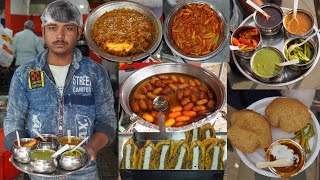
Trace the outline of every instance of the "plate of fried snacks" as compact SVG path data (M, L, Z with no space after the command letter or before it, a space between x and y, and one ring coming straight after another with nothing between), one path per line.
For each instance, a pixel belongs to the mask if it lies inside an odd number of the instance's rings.
M234 112L231 117L231 126L228 130L228 137L236 149L238 154L243 162L251 169L260 174L270 177L277 178L281 177L288 178L298 174L309 167L316 158L320 149L319 138L320 140L319 129L319 122L312 112L301 102L297 99L281 97L270 97L258 101L252 104L246 109Z

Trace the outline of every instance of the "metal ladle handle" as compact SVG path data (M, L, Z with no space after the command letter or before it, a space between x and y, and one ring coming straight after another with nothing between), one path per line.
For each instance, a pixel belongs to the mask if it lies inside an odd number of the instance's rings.
M159 131L162 132L166 132L165 124L164 115L163 117L163 112L161 111L159 111Z

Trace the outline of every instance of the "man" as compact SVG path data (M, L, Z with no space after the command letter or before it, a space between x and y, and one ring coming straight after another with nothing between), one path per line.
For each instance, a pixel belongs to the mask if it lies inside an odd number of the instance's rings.
M4 121L5 137L5 144L8 149L11 149L13 143L16 138L15 131L19 132L21 137L35 136L33 129L37 130L43 134L55 134L59 136L66 136L69 128L74 136L78 136L82 138L91 137L85 147L90 156L91 161L89 165L82 170L66 177L66 179L98 179L97 167L94 161L96 157L97 152L106 145L111 143L115 140L116 119L114 109L114 103L113 94L109 78L104 68L87 57L83 57L80 51L74 47L82 32L82 17L78 8L73 4L66 0L53 1L48 5L41 16L43 36L48 49L39 54L35 60L24 64L17 69L11 82L9 96L7 113ZM37 179L41 177L29 176L33 178ZM25 124L28 128L26 131Z
M29 20L27 20L24 24L24 30L19 32L15 34L13 39L14 51L14 55L16 60L15 65L17 67L21 65L26 62L27 62L36 58L38 53L42 52L44 49L42 40L34 34L33 29L34 31L34 25L33 21Z

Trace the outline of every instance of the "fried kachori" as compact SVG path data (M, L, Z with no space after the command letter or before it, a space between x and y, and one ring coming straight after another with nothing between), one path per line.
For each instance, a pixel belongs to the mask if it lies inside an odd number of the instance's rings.
M231 141L234 146L243 152L247 153L251 153L255 152L257 148L267 148L272 142L272 137L270 124L267 121L264 116L256 112L251 110L246 109L235 112L231 115L231 126L228 130L228 137Z
M311 115L309 112L307 107L301 102L295 99L289 98L276 98L266 107L265 112L266 116L267 116L269 121L272 126L277 127L284 131L289 132L295 132L300 130L306 126L309 121L311 117Z

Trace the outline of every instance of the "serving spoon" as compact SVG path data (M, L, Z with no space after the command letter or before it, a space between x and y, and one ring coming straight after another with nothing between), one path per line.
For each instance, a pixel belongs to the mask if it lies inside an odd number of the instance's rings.
M269 15L257 5L253 2L251 0L247 0L246 3L248 4L262 14L268 19L272 16Z
M43 141L47 141L47 139L40 134L36 129L32 129L35 134L40 137Z
M155 110L159 112L159 128L160 132L166 132L164 119L163 112L164 111L168 108L168 101L164 98L160 96L157 96L153 101L153 107Z
M298 25L299 23L296 17L298 6L298 4L299 0L294 0L294 1L293 16L289 22L290 25L291 23L294 19L297 23Z
M282 66L286 66L296 64L300 63L299 62L299 60L297 59L293 59L295 60L285 61L287 62L278 63L275 65Z
M22 146L20 144L20 140L19 133L20 132L16 131L17 140L18 146L18 147Z
M83 142L81 142L75 147L71 150L71 152L75 151L77 149L85 142L89 139L89 136L87 137L86 138L81 141Z
M259 168L274 167L284 167L292 165L294 162L290 159L279 159L274 161L268 162L260 162L256 163L256 167Z
M71 130L69 128L67 131L67 135L68 143L71 143Z
M69 144L67 144L65 145L53 154L50 156L53 158L55 158L62 153L70 148Z
M230 45L230 50L235 50L239 51L241 49L237 46Z
M289 45L291 46L288 48L288 53L291 54L289 53L295 49L295 48L300 46L307 42L316 35L320 32L320 29L318 29L315 33L310 36L302 42L298 44Z

